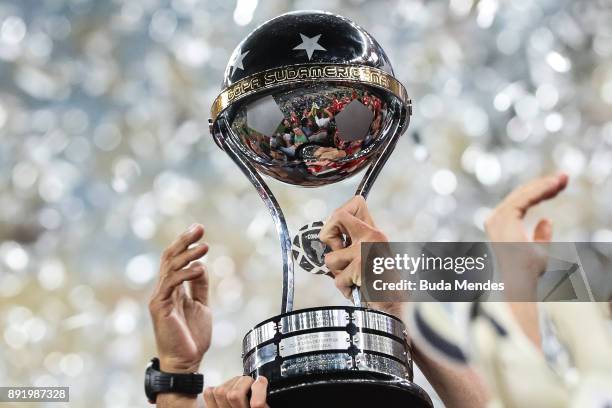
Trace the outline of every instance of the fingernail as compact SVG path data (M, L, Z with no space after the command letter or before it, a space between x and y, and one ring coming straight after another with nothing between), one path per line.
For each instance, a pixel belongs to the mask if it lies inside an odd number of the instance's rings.
M187 230L188 233L191 233L195 231L198 226L198 225L199 224L195 223L191 225Z

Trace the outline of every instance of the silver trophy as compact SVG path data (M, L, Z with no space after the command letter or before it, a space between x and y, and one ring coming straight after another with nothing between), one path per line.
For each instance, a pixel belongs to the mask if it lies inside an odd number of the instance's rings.
M413 382L412 357L404 325L398 318L385 313L361 307L358 289L353 290L354 306L321 307L294 311L294 261L309 272L326 273L322 258L326 249L316 238L323 223L316 222L302 228L293 240L282 211L262 176L266 175L287 183L307 187L327 185L344 179L368 168L355 193L366 197L401 134L407 129L411 112L411 102L403 85L394 77L390 62L380 45L364 30L349 19L328 13L307 11L284 14L261 25L247 36L236 48L225 71L223 90L215 100L211 109L210 129L216 143L238 166L249 179L266 205L275 223L282 249L283 275L281 314L263 321L246 334L243 341L244 375L264 375L270 380L269 403L271 407L354 406L380 406L382 398L386 407L431 407L431 401L427 394Z

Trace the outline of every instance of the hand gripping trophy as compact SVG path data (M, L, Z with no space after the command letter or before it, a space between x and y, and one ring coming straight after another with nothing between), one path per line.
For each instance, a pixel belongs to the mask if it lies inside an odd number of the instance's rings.
M411 102L403 85L394 77L391 65L384 51L371 35L347 18L323 12L302 11L281 15L261 25L247 36L235 50L225 72L223 90L215 100L211 109L210 129L216 143L240 168L257 190L274 220L281 244L283 261L282 313L257 324L243 339L244 375L265 375L270 381L269 405L273 407L349 406L354 407L432 407L429 396L412 381L412 356L403 322L391 315L361 307L357 287L353 293L354 307L344 306L293 310L293 257L302 268L314 273L326 273L322 258L326 249L316 238L323 222L316 222L302 228L292 241L281 209L261 174L295 185L313 187L341 181L368 167L356 193L365 198L401 134L407 129L411 112Z

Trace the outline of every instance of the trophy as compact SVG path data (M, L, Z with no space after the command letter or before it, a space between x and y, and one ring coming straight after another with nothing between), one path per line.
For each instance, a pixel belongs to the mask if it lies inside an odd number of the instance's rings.
M302 11L284 14L262 24L247 36L235 49L224 74L223 89L211 107L210 130L216 143L238 166L257 190L273 218L281 244L283 265L281 313L258 324L243 338L244 375L265 375L270 381L268 400L271 407L353 406L433 407L429 396L413 381L411 349L403 323L394 316L361 306L357 287L353 291L354 306L332 306L293 310L294 288L294 262L311 273L326 273L322 255L328 250L317 238L323 222L314 222L302 228L292 240L283 213L262 175L269 176L286 183L306 187L316 187L340 181L368 168L355 193L366 197L401 134L407 129L411 112L411 102L403 85L394 77L391 65L383 49L370 34L347 18L325 12Z

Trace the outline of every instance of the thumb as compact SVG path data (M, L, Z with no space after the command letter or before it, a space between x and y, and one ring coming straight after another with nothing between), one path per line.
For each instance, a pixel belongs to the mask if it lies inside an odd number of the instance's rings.
M250 406L253 408L270 408L266 401L267 399L267 394L268 382L267 378L259 375L251 387L251 391Z
M534 242L550 242L552 238L553 226L551 219L544 218L539 221L535 228L533 238Z

